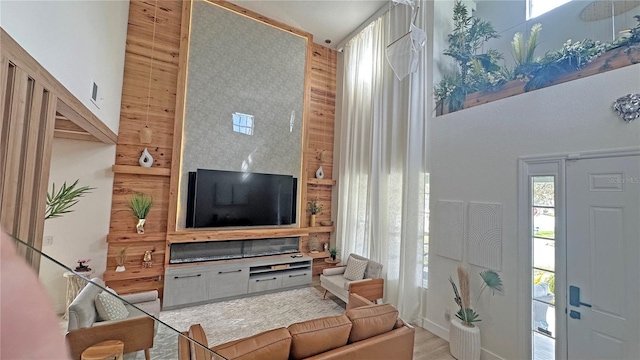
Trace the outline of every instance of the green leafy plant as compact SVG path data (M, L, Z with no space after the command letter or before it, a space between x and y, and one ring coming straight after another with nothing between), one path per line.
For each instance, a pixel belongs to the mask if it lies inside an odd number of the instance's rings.
M129 201L128 207L130 208L134 216L139 219L145 219L148 214L153 203L153 199L150 195L138 192L133 194Z
M602 54L607 49L607 45L598 41L594 41L590 39L585 39L581 41L574 42L570 39L563 44L562 49L549 51L541 61L530 71L529 80L523 90L528 91L541 88L547 86L561 75L579 70L581 69L594 59Z
M323 209L323 204L319 203L317 197L313 197L308 203L307 205L308 205L307 209L310 213L312 215L321 214Z
M479 53L488 40L500 37L490 22L482 20L474 16L469 16L467 9L460 1L456 1L453 12L454 29L448 36L449 46L444 54L453 58L458 66L458 73L452 76L446 76L435 88L435 98L439 106L443 106L447 102L449 111L455 111L463 107L464 101L468 93L495 88L507 81L502 74L498 61L503 59L503 55L494 49L490 49L483 53Z
M79 179L69 186L68 187L65 181L62 186L57 191L55 183L52 184L51 192L47 193L46 206L45 219L60 217L64 214L74 211L71 208L78 203L79 198L90 192L90 190L96 189L88 186L77 187L78 185Z
M537 63L539 60L534 57L535 51L538 45L537 41L539 33L542 29L542 25L540 23L536 23L531 27L529 36L525 44L523 32L515 32L512 42L511 42L515 65L514 74L516 76L524 76L528 75L527 69L530 64Z
M471 308L470 284L468 271L460 265L457 270L459 287L460 291L458 291L458 287L452 278L449 276L449 281L452 286L454 294L454 299L459 308L459 309L456 315L466 326L473 326L473 322L481 321L478 314ZM491 270L487 270L480 273L480 276L483 280L483 284L477 299L479 299L483 291L488 288L492 290L493 295L496 291L501 292L503 291L503 284L499 274Z
M337 256L338 252L338 249L334 247L331 247L329 250L329 254L333 261L334 260L335 260Z

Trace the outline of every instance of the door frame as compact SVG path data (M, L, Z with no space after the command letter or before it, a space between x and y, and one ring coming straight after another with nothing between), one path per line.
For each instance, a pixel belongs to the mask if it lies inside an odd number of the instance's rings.
M567 306L566 301L567 278L566 263L567 250L566 233L566 162L582 159L605 158L640 155L640 147L606 150L587 151L576 153L565 153L545 155L525 156L518 158L518 255L518 315L517 319L518 337L518 349L519 357L525 359L531 357L532 349L531 328L531 305L532 293L530 284L532 263L531 222L529 198L531 189L529 178L536 175L552 175L556 177L555 190L556 224L555 240L556 244L556 284L555 289L556 325L556 359L562 359L567 357L567 316L564 310Z

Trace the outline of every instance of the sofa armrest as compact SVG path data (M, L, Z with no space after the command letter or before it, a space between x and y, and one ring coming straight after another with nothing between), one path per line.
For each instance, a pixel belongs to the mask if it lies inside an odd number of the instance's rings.
M147 291L135 293L125 294L118 294L122 299L132 304L155 301L158 297L158 290L153 290L151 291Z
M72 360L80 360L82 352L91 346L103 341L110 340L121 340L124 344L124 353L128 353L141 350L145 350L153 347L154 327L154 320L148 317L139 317L135 318L111 322L107 324L74 330L67 332L66 337L70 350Z
M339 275L344 273L346 269L346 266L343 266L339 267L329 268L323 269L322 275L327 276Z
M364 306L372 305L375 303L355 293L350 293L349 296L349 300L347 304L346 305L346 310L348 310Z
M384 291L384 279L380 278L376 279L365 279L362 281L354 281L349 284L349 294L354 293L359 295L373 302L383 297Z

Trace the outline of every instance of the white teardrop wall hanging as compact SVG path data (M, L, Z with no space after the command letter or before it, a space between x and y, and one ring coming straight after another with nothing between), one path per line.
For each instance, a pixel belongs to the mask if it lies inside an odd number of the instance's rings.
M322 166L320 166L316 172L315 175L317 179L323 179L324 177L324 172Z
M147 148L145 148L142 153L141 157L139 159L139 163L141 167L151 167L154 161L154 160L150 153L149 153Z

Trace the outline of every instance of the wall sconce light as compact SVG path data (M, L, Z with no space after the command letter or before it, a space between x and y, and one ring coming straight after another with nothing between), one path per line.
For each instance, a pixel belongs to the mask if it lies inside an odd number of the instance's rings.
M613 108L620 117L626 122L630 122L634 120L640 116L640 94L636 93L637 94L628 94L625 96L618 98L613 104Z

